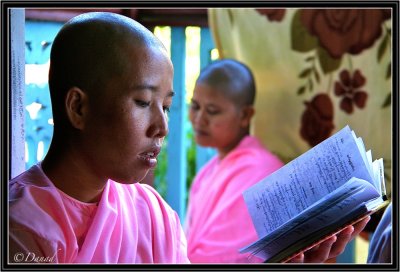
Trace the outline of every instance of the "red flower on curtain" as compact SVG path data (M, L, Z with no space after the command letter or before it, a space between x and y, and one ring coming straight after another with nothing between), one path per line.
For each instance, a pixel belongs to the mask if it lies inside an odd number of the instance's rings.
M372 46L375 41L381 36L383 22L391 17L390 10L380 9L302 9L300 16L301 21L310 34L318 38L320 46L326 49L332 58L339 59L343 54L348 53L355 55Z
M276 21L278 22L283 20L285 13L286 10L284 9L256 9L257 12L262 15L266 16L269 20L270 21Z
M330 136L332 132L335 127L333 123L334 111L333 104L329 95L325 93L316 95L310 102L305 101L306 108L302 115L301 120L301 124L300 135L310 146L314 146L318 144Z
M353 104L360 108L364 108L368 97L368 94L364 91L359 89L365 85L366 81L365 77L361 73L357 68L352 77L348 70L342 70L339 76L340 81L335 81L334 92L336 96L342 97L340 104L340 108L347 113L350 114L352 113L354 108Z
M315 95L311 102L305 102L306 106L301 120L301 137L312 146L324 139L314 135L323 135L327 138L331 135L325 132L332 131L329 122L321 128L312 128L311 124L327 123L322 114L322 105L334 102L333 95L338 96L339 109L348 114L352 114L355 108L363 109L367 107L368 94L364 87L367 80L362 72L362 68L353 68L352 58L366 51L377 43L377 62L382 62L384 55L391 50L391 26L385 21L391 18L391 9L298 9L292 18L291 25L291 48L295 51L308 54L305 57L305 65L297 76L304 82L297 89L297 95L303 95L314 90L329 77L329 87L325 87L326 93L322 97ZM391 59L387 65L386 72L383 76L389 80L391 76ZM387 107L391 102L391 93L389 93L382 103L382 108ZM335 73L339 73L339 78L332 86L330 82ZM343 62L346 56L348 62ZM348 68L342 68L347 64Z

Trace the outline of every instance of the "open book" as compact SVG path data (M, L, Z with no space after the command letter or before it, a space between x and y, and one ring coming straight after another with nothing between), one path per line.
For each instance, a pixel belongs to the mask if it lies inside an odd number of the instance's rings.
M383 207L387 204L384 176L383 158L373 161L371 151L366 152L363 141L347 126L335 134L282 167L245 191L243 195L257 233L259 240L239 251L242 253L251 252L251 256L255 255L268 262L284 262L299 253L328 238L350 224L354 223Z

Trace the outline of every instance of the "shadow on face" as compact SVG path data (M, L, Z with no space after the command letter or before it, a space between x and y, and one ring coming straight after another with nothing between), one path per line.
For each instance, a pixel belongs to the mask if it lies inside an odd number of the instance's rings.
M167 111L172 102L172 87L173 69L164 47L151 32L135 22L120 15L101 14L97 13L75 19L64 27L56 38L51 54L50 88L55 117L55 138L62 138L64 142L72 142L76 159L98 177L111 178L118 182L129 183L140 181L157 162L156 158L164 138L168 132Z

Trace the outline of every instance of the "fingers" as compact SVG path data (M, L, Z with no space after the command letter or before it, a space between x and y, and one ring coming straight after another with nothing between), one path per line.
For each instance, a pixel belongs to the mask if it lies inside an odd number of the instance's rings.
M303 263L304 261L304 253L301 253L297 255L288 261L288 263Z
M355 238L366 226L370 220L371 219L370 215L359 222L354 225L353 224L354 229L351 239Z
M320 263L324 262L328 259L331 258L330 255L331 249L333 244L336 242L337 238L336 236L333 236L328 239L324 241L317 246L312 248L304 253L304 262L309 263Z
M343 253L347 244L351 241L353 232L354 232L354 227L352 226L348 226L339 233L337 235L337 240L332 246L329 258L333 258Z
M337 240L333 245L331 249L330 256L329 258L332 258L342 254L345 249L346 245L360 233L365 227L370 219L370 215L356 224L352 226L349 226L344 229L339 233L337 235L338 239Z
M370 219L370 215L352 226L349 226L345 228L337 234L310 249L305 252L299 254L294 257L287 262L289 263L320 263L324 262L329 259L336 257L343 253L347 244L364 229Z

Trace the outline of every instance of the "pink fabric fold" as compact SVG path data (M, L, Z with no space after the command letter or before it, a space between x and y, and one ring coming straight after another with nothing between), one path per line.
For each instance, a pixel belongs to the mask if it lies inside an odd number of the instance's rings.
M189 203L185 226L188 243L188 257L192 263L240 263L259 262L262 260L255 258L249 261L248 255L238 253L239 249L257 240L257 235L253 225L242 195L243 191L282 166L283 164L277 157L265 149L255 137L246 136L234 150L232 150L221 162L216 155L199 171L193 182L189 198Z
M44 262L45 258L51 262L62 263L187 263L186 240L177 215L151 186L141 184L125 185L109 180L106 185L101 199L98 204L83 203L70 197L57 189L45 175L38 164L21 175L10 181L10 196L9 200L10 218L10 262Z

